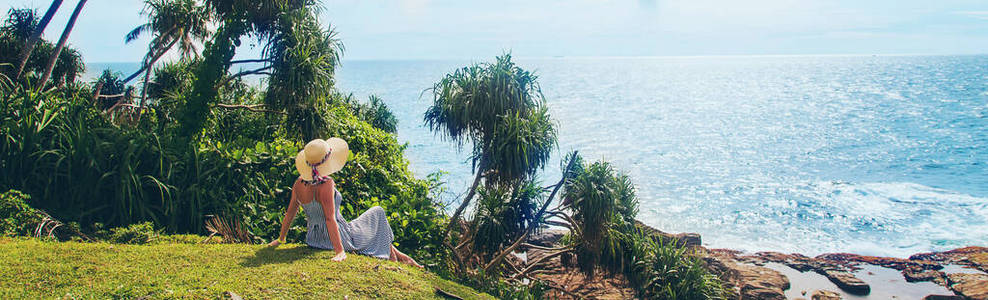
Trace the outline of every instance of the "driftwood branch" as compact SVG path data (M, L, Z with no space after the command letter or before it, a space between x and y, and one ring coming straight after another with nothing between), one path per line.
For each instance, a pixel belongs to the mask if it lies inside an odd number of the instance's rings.
M233 60L229 63L233 64L250 63L256 63L271 62L271 59L246 59L242 60Z
M252 105L245 105L223 104L216 104L215 107L223 108L228 109L242 109L254 112L261 112L281 114L285 115L285 112L267 109L264 109L264 104Z
M127 93L125 92L123 93L111 95L96 95L97 98L113 98L122 97L126 95Z
M515 279L519 277L519 276L523 276L527 274L545 261L560 255L574 251L573 247L565 247L564 249L550 254L542 257L532 263L527 265L527 267L520 272L514 275L512 275L511 279Z
M545 247L532 244L528 243L524 243L523 242L522 247L529 249L534 249L548 251L555 251L564 250L570 247Z
M517 239L511 246L504 250L487 264L484 269L489 273L493 267L497 265L505 256L512 252L522 244L527 238L540 224L538 221L530 223L527 229L522 236ZM573 164L578 160L574 159L571 159L563 171L559 183L554 187L552 192L535 216L534 220L541 220L552 200L563 185L569 173L566 171L571 169Z

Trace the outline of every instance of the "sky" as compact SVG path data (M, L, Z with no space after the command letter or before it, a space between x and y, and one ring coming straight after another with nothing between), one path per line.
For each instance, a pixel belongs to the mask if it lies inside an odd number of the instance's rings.
M321 0L321 23L336 28L346 47L344 59L475 59L484 60L508 51L519 57L596 56L795 55L843 54L988 54L988 0L747 0L512 0L490 1L451 0ZM140 13L144 2L131 0L92 0L87 3L68 42L81 51L88 62L137 62L147 49L147 38L125 45L124 37L128 31L145 21ZM57 40L77 1L65 1L45 34L46 39ZM25 0L3 0L0 7L5 12L10 8L37 8L42 15L51 1ZM256 56L259 50L246 47L237 53L241 57Z

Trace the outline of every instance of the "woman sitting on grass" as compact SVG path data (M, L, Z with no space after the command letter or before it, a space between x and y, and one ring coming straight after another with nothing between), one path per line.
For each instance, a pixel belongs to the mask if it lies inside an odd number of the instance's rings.
M344 166L349 152L347 142L338 138L331 138L327 140L317 139L309 142L296 158L296 167L301 175L293 185L289 207L283 220L278 240L272 241L269 246L275 247L283 243L289 226L294 219L301 205L304 209L307 219L306 245L317 248L335 250L336 254L331 260L339 262L345 260L347 251L393 261L398 261L418 267L423 267L413 259L393 247L393 233L387 221L385 211L379 206L372 207L355 219L349 222L344 219L340 212L342 196L335 188L335 183L329 175L338 171Z

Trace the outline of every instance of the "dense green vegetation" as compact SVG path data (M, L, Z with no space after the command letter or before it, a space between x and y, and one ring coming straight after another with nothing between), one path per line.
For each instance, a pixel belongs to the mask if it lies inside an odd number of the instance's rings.
M396 245L427 262L435 257L437 240L444 217L429 192L437 183L413 178L394 135L367 122L393 126L394 122L381 122L375 117L388 109L378 99L365 106L331 89L310 102L281 103L285 97L269 96L273 92L244 84L235 74L224 76L225 84L215 89L217 104L192 113L186 109L203 60L187 58L156 68L148 89L148 114L141 120L133 99L118 95L110 105L102 92L123 92L126 88L116 74L106 73L93 84L73 82L62 88L35 92L28 81L9 80L0 85L0 148L0 190L16 189L32 196L28 204L45 211L64 223L77 222L84 232L96 232L95 223L111 228L148 221L170 232L205 233L204 223L211 215L238 222L255 237L254 243L277 236L278 223L288 203L289 189L296 176L291 160L305 141L300 135L337 136L348 140L352 154L348 167L336 175L339 189L347 196L341 211L350 219L374 205L384 206L395 229ZM190 140L181 133L189 114L204 114L203 127ZM288 126L293 111L318 114L320 125ZM288 239L299 241L303 229L299 220ZM14 44L24 41L4 32L4 40ZM268 104L264 111L246 110L264 102ZM322 80L332 82L331 72L323 74ZM282 72L295 73L289 62ZM24 79L35 75L29 66ZM310 19L305 26L319 26ZM330 33L313 30L314 35ZM296 18L315 17L310 13ZM38 47L34 56L43 56Z
M198 238L186 244L181 237L148 245L131 245L69 242L57 243L0 237L0 285L0 299L39 298L134 299L146 296L155 299L190 298L226 298L229 291L248 299L341 299L345 297L352 299L382 298L387 299L445 299L435 291L439 290L467 299L491 299L491 297L413 267L363 256L350 256L344 264L331 262L332 253L292 244L273 249L258 245L230 244L197 244Z
M556 129L535 74L518 67L507 53L493 61L460 68L431 87L434 102L423 118L428 127L460 145L469 144L475 179L450 219L432 194L440 185L435 175L424 180L413 177L395 136L398 122L381 99L372 95L365 103L335 88L334 74L344 50L334 31L318 22L315 1L291 0L238 1L146 0L148 22L132 30L127 41L146 33L153 36L140 70L126 79L108 70L92 83L77 81L83 62L74 50L42 41L32 50L21 74L14 67L33 34L42 27L33 10L11 10L0 35L0 192L0 232L6 236L28 235L50 239L100 242L89 244L0 239L0 262L18 261L2 275L16 281L0 281L0 295L27 293L41 298L77 294L79 286L95 297L159 297L216 296L227 291L260 298L309 296L432 297L431 286L456 287L436 278L403 269L392 275L363 272L373 263L394 267L356 255L352 264L327 264L325 253L299 247L275 250L246 245L192 245L185 242L205 240L254 244L275 238L296 176L292 159L304 143L313 138L341 137L350 144L349 164L333 177L345 199L340 211L350 219L372 206L384 207L395 234L395 245L436 272L502 298L538 298L547 287L533 277L545 260L535 261L520 269L506 261L506 256L528 243L528 236L550 225L568 228L571 233L546 258L573 256L579 269L589 275L599 272L624 273L643 298L704 299L721 297L720 283L685 249L651 240L634 226L638 202L631 179L605 162L586 163L575 151L565 156L559 181L545 188L537 175L556 149ZM232 60L243 38L264 49L258 59ZM303 218L299 218L288 233L289 242L304 239ZM161 261L196 265L190 275L179 265L156 270ZM346 284L330 284L318 275L327 269ZM400 287L415 285L411 294L395 294L379 286ZM48 283L48 288L25 291L23 282ZM57 57L51 81L44 82L50 57ZM158 61L175 48L183 54L176 61ZM261 76L261 85L245 84L244 76ZM139 91L127 82L143 73ZM230 72L245 64L261 65L255 69ZM309 288L308 277L326 288ZM103 242L152 246L111 246ZM135 261L134 265L123 267L121 261ZM197 234L219 234L208 239ZM201 54L196 43L205 42ZM286 277L302 281L277 281Z

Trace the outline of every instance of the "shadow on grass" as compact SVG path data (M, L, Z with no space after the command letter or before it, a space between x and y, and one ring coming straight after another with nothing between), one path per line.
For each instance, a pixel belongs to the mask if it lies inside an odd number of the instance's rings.
M273 264L290 263L314 254L322 250L304 246L300 246L296 247L288 248L283 247L279 248L268 247L262 248L256 251L254 257L243 257L240 265L244 267L256 267L268 264Z

